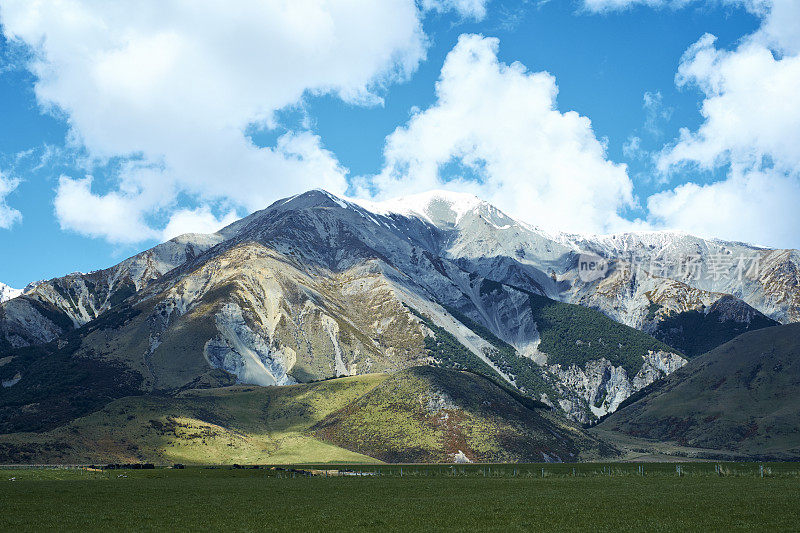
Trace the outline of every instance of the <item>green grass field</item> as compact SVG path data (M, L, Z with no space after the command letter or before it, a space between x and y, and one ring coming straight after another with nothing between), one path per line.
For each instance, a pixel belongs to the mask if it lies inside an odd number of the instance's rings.
M285 387L254 387L244 386L188 391L176 396L137 396L115 400L100 410L44 433L16 433L0 435L0 462L64 464L151 462L167 465L177 462L191 464L274 463L291 463L307 461L376 462L372 458L320 441L309 434L309 428L329 414L368 392L388 377L384 373Z
M394 465L356 466L356 472L382 474L341 477L307 476L285 470L214 468L90 471L58 469L0 470L0 531L53 529L66 530L112 529L141 530L319 530L367 529L372 530L582 530L605 531L725 530L796 530L800 514L800 467L795 464L765 464L763 479L757 464L721 464L721 476L713 463L687 463L679 477L675 464L615 464L404 466Z

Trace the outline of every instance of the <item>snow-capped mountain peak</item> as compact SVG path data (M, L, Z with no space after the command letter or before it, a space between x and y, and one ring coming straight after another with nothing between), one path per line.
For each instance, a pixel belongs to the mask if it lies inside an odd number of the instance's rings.
M20 289L15 289L4 284L0 282L0 302L3 302L9 300L18 296L24 292Z
M393 214L420 218L437 226L444 225L456 225L464 215L487 203L472 194L441 190L433 190L425 192L377 202L357 199L350 200L375 214L387 216Z

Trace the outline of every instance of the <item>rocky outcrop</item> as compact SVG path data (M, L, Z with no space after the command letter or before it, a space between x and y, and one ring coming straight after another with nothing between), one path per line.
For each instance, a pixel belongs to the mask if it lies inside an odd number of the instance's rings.
M4 340L12 346L25 346L47 342L69 330L82 326L140 291L152 281L201 254L223 240L219 235L187 234L175 238L134 256L110 268L89 273L73 273L62 277L30 284L21 296L0 304L0 348Z
M559 396L556 403L567 417L582 423L588 423L616 410L620 404L632 394L673 372L687 363L685 359L677 354L661 351L652 351L643 357L643 364L632 379L623 367L612 365L606 358L587 362L585 366L571 365L565 368L560 365L551 365L546 367L545 376L549 379Z
M35 299L22 296L7 301L0 308L0 356L4 344L9 348L13 348L45 343L52 341L72 327L72 322L56 309Z
M268 342L246 324L240 308L236 304L228 303L215 316L216 326L220 333L206 343L204 352L209 364L236 376L237 382L261 385L285 385L295 382L289 374L295 362L294 353L290 350L283 350L270 346Z

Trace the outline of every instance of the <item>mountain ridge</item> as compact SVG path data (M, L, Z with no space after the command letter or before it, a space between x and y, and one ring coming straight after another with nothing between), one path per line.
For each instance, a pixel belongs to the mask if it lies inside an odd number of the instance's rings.
M577 273L577 257L588 250L554 241L546 233L515 220L475 196L435 192L372 211L362 205L317 189L279 201L210 235L185 235L157 246L108 269L41 282L0 307L0 351L52 342L114 310L119 319L99 321L106 326L84 329L76 355L124 365L143 375L143 390L172 390L198 383L225 384L221 377L265 385L379 371L394 371L420 364L441 364L446 354L434 355L431 347L445 344L463 352L460 360L483 361L503 380L517 387L515 375L535 373L526 393L549 402L575 420L587 422L614 410L627 396L685 364L679 350L636 351L645 337L634 329L620 329L600 319L601 315L658 336L658 327L668 316L712 306L726 295L688 286L684 281L652 275L623 260L612 259L607 277L584 282ZM597 355L604 338L570 338L583 355L548 365L543 346L554 354L566 341L552 339L553 332L588 331L559 325L571 315L603 325L599 330L622 335L608 358ZM754 315L746 302L734 299L741 312L724 315L727 322ZM550 319L545 319L531 302L532 296L549 298ZM589 252L609 253L610 247L595 242ZM575 315L567 305L578 304L587 310ZM788 316L793 310L791 298L782 304ZM792 285L788 295L796 299L797 287ZM791 268L782 279L793 282ZM637 372L648 364L648 371L640 378Z

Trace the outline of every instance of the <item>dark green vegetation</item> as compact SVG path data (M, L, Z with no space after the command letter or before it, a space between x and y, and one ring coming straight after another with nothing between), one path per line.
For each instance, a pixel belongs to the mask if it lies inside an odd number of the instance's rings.
M616 322L601 312L579 305L563 303L513 287L513 289L527 293L533 320L536 324L541 340L538 349L547 355L548 364L560 364L566 366L574 364L581 366L588 361L605 358L615 366L622 366L631 377L639 371L643 363L642 357L650 351L662 351L674 352L675 349L643 332ZM495 282L484 281L481 287L481 295L488 296L503 290L506 285Z
M514 287L487 279L482 281L479 293L482 298L490 299L506 290L521 291L527 295L533 320L536 324L541 340L538 349L547 355L548 364L576 365L583 366L587 361L605 358L614 365L624 367L630 377L636 375L643 363L643 357L650 351L676 352L673 348L643 332L618 323L598 311L577 305L563 303ZM540 365L528 358L519 356L512 346L495 335L491 330L452 306L442 305L452 316L494 347L484 353L500 371L512 377L523 392L536 399L543 393L553 400L560 396L548 381ZM412 310L435 333L435 338L425 337L425 348L443 367L469 369L501 382L497 373L458 342L455 337L416 311Z
M270 470L193 469L175 470L91 472L77 471L1 471L0 490L0 529L8 531L53 529L64 530L122 529L215 530L350 530L355 529L421 531L431 530L642 531L665 530L796 530L800 512L797 502L800 495L797 472L786 472L778 465L769 465L767 478L759 478L757 466L722 465L727 475L714 475L715 465L685 465L685 475L677 477L674 465L645 465L646 476L637 476L638 465L614 466L607 476L607 465L578 465L575 478L571 474L571 465L522 465L503 469L504 477L497 477L500 467L456 467L454 476L441 467L407 467L403 478L396 474L371 477L308 477ZM494 468L485 478L481 472Z
M79 331L71 331L62 340L43 345L27 347L6 351L6 361L0 368L0 380L5 381L20 377L15 386L0 388L0 433L49 430L100 408L115 398L137 394L142 381L141 375L119 364L79 356L75 353L80 345ZM107 313L106 320L114 317L113 313ZM81 330L88 330L91 326L86 326ZM98 325L96 320L91 327Z
M424 341L424 347L427 353L433 357L441 367L460 370L469 370L493 378L497 375L492 368L463 345L451 334L443 328L438 326L429 318L412 308L407 308L421 320L423 324L433 332L435 336L425 336Z
M656 383L639 399L620 409L601 423L600 428L654 441L675 443L686 446L727 450L749 455L792 459L800 457L800 440L797 435L800 424L800 324L796 323L749 332L691 361L666 379Z
M554 390L543 378L541 368L527 358L519 357L512 346L498 338L486 327L474 321L454 308L444 305L443 307L456 319L492 345L494 349L485 354L497 368L508 375L514 376L515 381L526 396L528 402L533 402L539 407L546 407L537 399L543 391L556 398ZM451 334L443 328L436 325L427 317L413 309L408 308L434 333L434 337L426 336L423 342L427 353L434 358L441 367L455 369L466 370L480 374L492 380L499 386L507 390L509 385L496 371L465 347ZM511 392L518 396L519 392Z
M657 303L651 302L648 306L646 315L645 320L649 321L654 319L657 313L663 306Z
M444 306L451 315L493 346L494 350L487 353L487 357L504 373L513 377L520 389L532 397L539 398L542 392L552 398L557 398L558 395L550 384L544 379L542 369L539 365L527 358L518 356L517 352L511 345L500 339L484 326L474 321L453 307ZM497 374L487 368L493 376ZM480 290L484 290L485 280Z
M450 462L459 454L477 462L500 461L512 462L541 460L556 457L562 460L616 455L615 450L588 436L576 427L551 412L548 407L537 402L525 401L479 374L426 367L417 367L394 374L365 395L329 416L315 426L314 436L344 448L388 462Z
M746 332L778 325L779 323L759 313L748 322L740 322L733 320L721 320L721 311L712 309L708 314L695 310L672 314L665 317L659 322L658 327L653 333L654 337L679 350L689 358L698 356L719 346Z
M615 366L622 366L630 376L634 376L644 363L642 357L650 351L675 351L669 346L640 331L616 322L600 312L579 305L556 302L545 297L531 294L530 303L541 337L539 350L547 354L549 364L582 365L587 361L605 358Z

